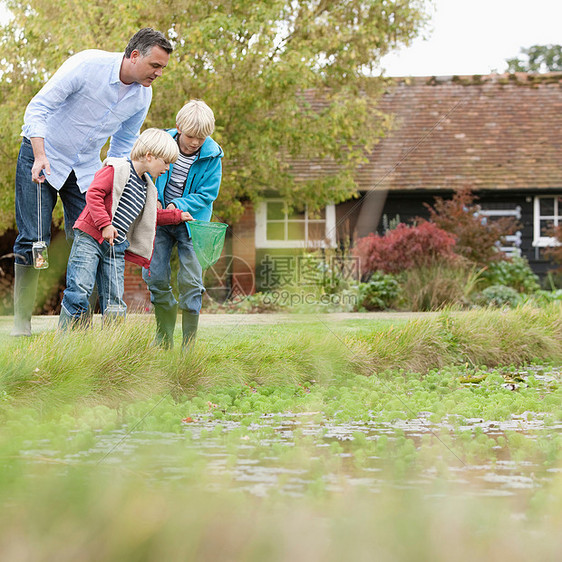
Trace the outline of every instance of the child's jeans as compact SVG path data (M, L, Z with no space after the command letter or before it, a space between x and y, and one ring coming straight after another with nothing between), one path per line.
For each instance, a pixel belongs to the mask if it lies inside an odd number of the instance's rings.
M101 244L85 232L75 229L75 236L68 263L66 286L63 297L62 306L67 313L77 320L88 314L89 298L93 291L94 285L97 283L100 304L102 315L108 305L121 305L125 311L126 305L123 300L124 284L124 272L125 266L124 253L129 245L127 240L111 247L106 240Z
M173 294L171 284L171 267L170 263L173 247L177 245L179 261L178 278L177 276L179 308L193 314L199 314L202 306L202 296L205 291L202 280L202 269L196 256L191 239L188 234L186 227L184 223L177 225L162 225L157 227L153 254L149 269L143 269L142 276L150 291L152 304L159 306L167 310L174 308L178 303Z

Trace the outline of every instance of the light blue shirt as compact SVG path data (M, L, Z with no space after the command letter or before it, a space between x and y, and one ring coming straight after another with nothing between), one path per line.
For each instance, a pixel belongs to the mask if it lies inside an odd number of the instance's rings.
M124 157L129 155L150 106L152 95L151 87L145 87L137 83L125 87L119 77L123 53L113 53L97 50L85 50L69 58L35 96L28 105L24 117L22 135L28 138L37 137L44 138L46 155L50 163L51 173L46 180L57 190L61 188L71 171L75 172L81 192L86 192L96 171L101 168L100 151L110 136L111 140L107 157Z

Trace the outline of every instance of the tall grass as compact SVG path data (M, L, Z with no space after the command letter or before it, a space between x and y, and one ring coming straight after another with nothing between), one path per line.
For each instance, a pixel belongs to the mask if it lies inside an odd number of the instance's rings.
M343 323L328 324L323 316L316 324L288 324L281 326L264 326L246 331L240 326L216 338L212 328L203 329L194 350L186 355L179 348L169 352L153 346L153 324L145 320L128 320L124 326L115 326L104 329L77 330L65 335L47 333L34 338L8 342L0 350L0 392L32 403L37 397L55 404L78 399L89 401L116 401L140 398L164 392L191 394L199 387L225 386L241 384L276 385L309 381L326 382L347 375L370 375L389 370L409 371L423 374L446 365L489 366L520 365L535 361L543 363L562 360L562 317L560 304L553 304L540 310L525 306L511 311L483 310L468 312L444 311L438 315L380 328L352 330Z
M469 302L469 297L476 289L481 279L481 271L474 266L470 267L462 264L453 264L445 262L438 262L430 266L413 268L405 272L406 279L404 284L403 293L407 302L406 306L408 310L417 311L426 311L437 310L453 306L464 306Z

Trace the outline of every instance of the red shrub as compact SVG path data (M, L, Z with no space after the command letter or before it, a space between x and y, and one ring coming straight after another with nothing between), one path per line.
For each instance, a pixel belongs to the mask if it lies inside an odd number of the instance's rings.
M402 223L395 229L389 231L383 236L372 234L358 240L353 254L360 258L363 275L379 270L385 273L396 273L409 269L430 264L438 260L455 260L457 256L454 252L455 238L450 234L439 228L434 224L425 222L417 226L408 226Z

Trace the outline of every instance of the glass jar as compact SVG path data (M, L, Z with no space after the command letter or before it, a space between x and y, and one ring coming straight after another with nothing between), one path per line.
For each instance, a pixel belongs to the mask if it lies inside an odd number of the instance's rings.
M33 265L35 269L45 269L49 267L48 253L47 244L43 241L37 241L33 242L32 249Z
M108 325L113 323L120 322L124 321L126 314L126 306L119 304L110 304L106 306L103 315L102 320L103 326Z

